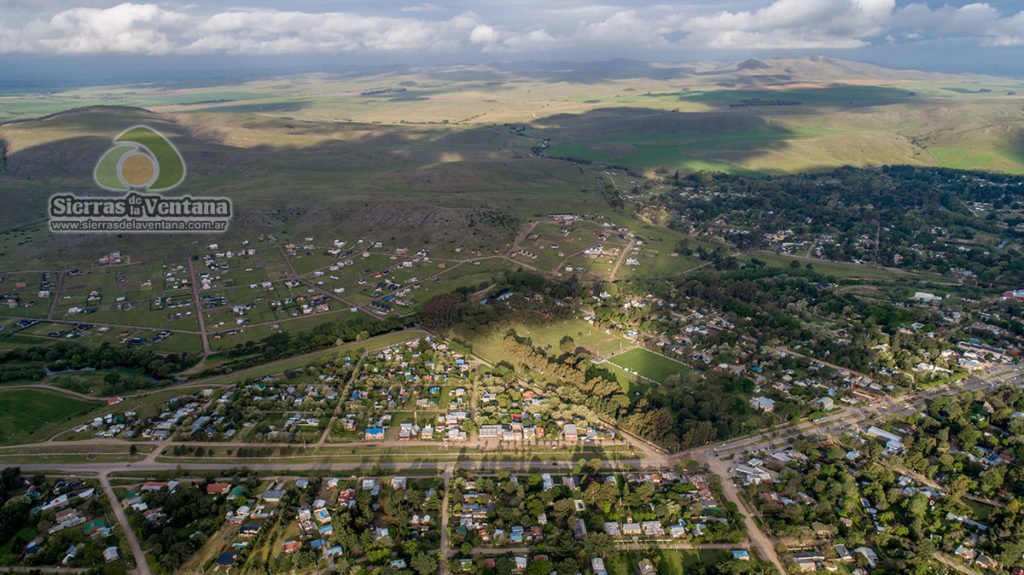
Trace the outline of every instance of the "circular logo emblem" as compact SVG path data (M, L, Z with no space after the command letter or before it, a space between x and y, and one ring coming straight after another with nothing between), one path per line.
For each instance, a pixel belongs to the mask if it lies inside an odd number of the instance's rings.
M113 140L115 145L104 154L97 163L94 172L94 179L100 187L113 191L126 191L133 190L159 192L170 190L177 186L184 180L186 173L185 164L179 152L169 140L155 130L146 126L135 126L123 132Z

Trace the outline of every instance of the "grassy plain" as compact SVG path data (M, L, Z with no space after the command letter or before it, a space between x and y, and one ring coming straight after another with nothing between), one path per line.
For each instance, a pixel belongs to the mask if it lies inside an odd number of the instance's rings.
M61 426L69 425L72 420L93 410L98 404L79 400L51 391L27 389L0 390L0 444L19 443L45 440L58 431Z

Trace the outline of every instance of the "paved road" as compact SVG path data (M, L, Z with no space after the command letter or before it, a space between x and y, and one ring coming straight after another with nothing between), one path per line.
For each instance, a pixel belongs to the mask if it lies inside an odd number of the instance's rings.
M0 573L33 573L37 572L44 573L84 573L90 570L83 567L12 567L0 566Z
M785 572L771 540L758 526L756 516L740 495L729 474L729 459L738 453L756 451L803 433L832 430L866 421L917 411L931 398L967 390L990 389L1018 375L1024 367L1004 367L942 386L912 393L902 398L890 399L865 408L844 408L822 420L782 426L750 436L669 456L639 441L629 441L641 456L637 459L604 461L605 468L614 469L627 465L637 469L656 469L682 462L687 457L703 462L721 480L725 497L736 505L744 519L752 547L762 559ZM138 567L137 575L151 575L145 556L107 479L109 474L123 471L172 472L182 468L196 472L222 471L228 466L243 465L254 472L277 473L324 471L356 471L365 469L367 464L360 462L332 462L328 454L322 461L290 462L282 460L228 464L222 463L165 463L155 461L155 452L145 460L133 463L25 464L19 466L26 472L59 470L62 474L96 474L125 533ZM543 469L556 471L569 470L572 462L538 461L463 461L458 463L460 468L482 472L503 470L522 472ZM419 462L383 462L376 464L381 469L399 471L441 471L447 485L454 467L452 462L423 461ZM353 444L366 449L396 445L411 445L416 442L379 441ZM118 440L96 440L75 442L54 442L55 445L125 444ZM209 446L255 446L242 442L171 442ZM441 524L446 527L448 505L446 500ZM444 536L441 547L447 554L448 544ZM31 445L17 446L31 454ZM200 381L189 385L203 385ZM744 546L736 543L732 548Z

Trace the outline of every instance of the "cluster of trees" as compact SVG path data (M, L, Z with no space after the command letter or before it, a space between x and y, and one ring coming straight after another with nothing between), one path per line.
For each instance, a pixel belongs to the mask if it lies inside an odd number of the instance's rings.
M440 544L440 532L436 527L440 520L440 497L436 492L441 482L426 480L427 485L416 485L404 490L393 490L384 480L379 495L375 497L367 490L358 490L356 497L356 506L333 510L331 544L341 545L344 550L344 557L334 560L337 573L353 573L408 574L410 570L389 566L393 559L402 558L417 575L429 575L437 572L438 566L437 554ZM289 487L279 507L281 511L271 524L266 524L251 544L251 548L257 548L275 524L284 524L294 521L298 507L307 507L320 493L322 481L317 478L304 490ZM261 556L255 557L255 568L276 574L327 566L322 554L305 545L298 552L290 555L277 553L268 561ZM424 533L412 528L409 523L412 515L431 515L433 526ZM377 538L375 532L376 526L388 526L389 536Z
M1015 414L1024 412L1024 392L1019 388L1005 387L994 393L971 392L952 397L942 397L931 400L925 412L914 421L915 433L904 442L906 449L900 458L905 466L927 477L948 482L950 490L958 494L977 493L989 498L1016 497L1024 503L1024 418ZM994 453L1008 454L1012 460L994 465L980 463L983 456Z
M725 525L711 521L702 541L737 541L744 536L734 508L709 511L694 505L689 493L695 486L681 482L656 488L652 483L631 484L618 477L616 482L608 482L605 475L599 472L600 461L587 462L580 460L572 472L579 486L570 490L556 478L554 487L544 490L542 477L538 472L514 480L507 470L492 476L474 476L460 470L453 482L450 497L454 516L458 516L467 503L494 503L487 517L488 529L503 529L507 536L513 526L521 526L526 530L541 527L542 540L529 543L527 573L546 575L552 572L575 573L586 571L592 557L605 557L607 562L612 559L613 541L603 531L604 521L624 522L629 517L638 522L652 520L668 525L702 514L717 515L728 520ZM486 545L475 530L454 530L450 544L468 556L472 548ZM574 537L579 519L587 526L588 535L581 541ZM578 511L575 502L580 499L586 503L585 511ZM508 541L491 541L492 546L508 546ZM545 555L547 560L531 560L536 553ZM495 571L502 574L505 568L499 560ZM538 517L545 515L546 524L540 524Z
M24 527L32 506L31 499L22 495L17 497L16 493L24 488L25 482L20 473L20 468L14 467L8 467L0 471L0 540L9 540L12 535Z
M747 250L767 247L766 234L790 229L798 240L831 235L834 241L823 244L826 258L845 261L857 259L892 265L897 254L902 258L902 266L945 272L951 267L972 268L982 281L1016 284L1024 283L1024 264L1012 251L980 248L964 251L964 244L981 237L1021 239L1024 235L1016 226L1024 221L1024 188L1021 177L967 172L945 169L902 166L877 169L840 168L829 172L760 178L722 174L694 174L677 182L680 187L698 187L703 196L665 194L657 197L658 206L685 217L679 225L691 224L704 231L721 219L727 222L726 239ZM974 209L975 202L991 205L992 209L982 214Z
M510 331L503 340L503 347L514 359L519 364L533 372L546 384L546 388L567 403L584 405L605 416L615 419L625 416L631 410L631 401L613 375L609 372L594 365L584 351L565 353L556 357L549 357L545 351L532 345L529 339L519 337L514 331Z
M95 540L88 538L80 528L65 529L46 537L40 550L32 555L22 555L23 548L38 534L55 523L56 510L32 512L40 503L24 493L29 485L34 485L39 492L49 497L61 491L54 491L56 481L37 475L29 479L22 477L19 468L9 467L0 471L0 540L6 544L0 547L0 560L6 565L52 566L60 564L71 545L78 545L78 553L70 563L70 567L87 567L105 564L101 550L110 545L116 545L115 537ZM95 496L89 500L75 502L76 508L89 519L105 517L106 509L102 496ZM123 566L117 570L123 572Z
M424 302L419 311L424 328L448 333L461 342L470 342L491 333L501 325L513 320L532 323L566 317L572 313L570 307L554 304L582 297L586 291L584 286L575 275L563 281L552 281L537 273L525 271L509 271L495 281L491 294L496 294L506 290L513 292L514 296L504 301L485 304L481 303L482 298L471 298L468 290L458 290L452 293L437 295Z
M193 354L186 353L170 354L159 354L151 350L128 346L118 346L105 342L95 347L88 347L77 343L62 341L53 344L11 349L0 353L0 364L22 362L44 365L53 371L58 371L91 368L102 370L119 368L140 373L156 379L167 379L194 364L198 358Z
M360 315L351 319L323 323L316 326L311 330L295 334L281 331L256 342L250 341L238 345L225 353L230 360L212 369L204 371L203 376L222 374L287 357L307 353L346 342L359 341L378 335L400 330L414 325L420 320L416 315L378 320L365 315Z
M860 442L850 436L829 444L800 440L793 446L809 458L777 466L778 482L748 488L749 495L759 508L769 530L797 546L820 538L809 527L817 522L834 530L835 541L852 548L863 545L873 547L883 560L878 572L930 573L935 551L952 552L961 542L977 536L976 548L998 560L1007 570L1019 566L1024 552L1024 505L1020 485L1024 483L1020 466L1004 465L983 470L981 465L974 467L954 455L981 437L966 431L976 425L969 415L980 400L973 393L956 397L933 400L926 415L896 426L913 431L902 438L907 450L900 456L887 455L878 441ZM899 481L906 468L936 479L944 494L928 498L917 481L917 492L905 492ZM1006 421L1013 409L1020 409L1021 390L1004 389L989 398L992 405L999 405L993 420ZM992 495L1003 501L995 506L984 505L987 516L977 514L979 505L967 499L979 493ZM1002 431L1002 440L1019 456L1023 437L1019 428L1014 432ZM975 518L989 526L985 532L947 518L948 513ZM793 501L789 504L777 503L761 495L771 490ZM853 448L860 454L854 463L845 456ZM987 484L991 477L1001 480Z
M173 492L159 491L145 493L144 500L151 509L161 508L167 517L159 520L147 521L138 514L131 514L131 521L145 543L149 553L157 560L157 564L170 571L176 570L202 547L208 537L221 527L226 509L225 497L207 495L203 486L198 484L181 484Z
M938 355L948 342L942 338L927 337L925 333L911 334L904 330L916 321L926 326L935 326L935 315L928 309L895 305L878 299L863 299L851 290L834 289L828 279L811 270L781 270L756 265L732 271L712 269L676 281L654 280L637 282L636 288L689 308L710 308L721 311L736 324L736 332L754 339L759 344L777 344L805 348L808 355L825 359L849 369L864 372L877 372L879 367L900 368L908 378L916 362L927 361L939 365Z
M748 403L753 386L749 380L735 378L724 372L709 371L703 374L695 371L681 376L670 376L662 385L650 387L639 401L635 412L622 422L626 429L673 450L686 449L750 432L785 418L787 410L799 415L801 410L797 404L785 401L777 402L777 414L766 414L753 411Z
M42 367L34 366L10 365L0 365L0 383L5 383L13 381L37 381L45 378L45 371Z

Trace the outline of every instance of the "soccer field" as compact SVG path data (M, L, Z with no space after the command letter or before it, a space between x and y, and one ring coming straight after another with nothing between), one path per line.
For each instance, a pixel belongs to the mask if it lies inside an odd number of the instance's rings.
M607 361L631 373L635 373L641 377L662 384L668 376L686 373L692 370L688 366L666 357L641 348L635 348L622 354L615 356Z

